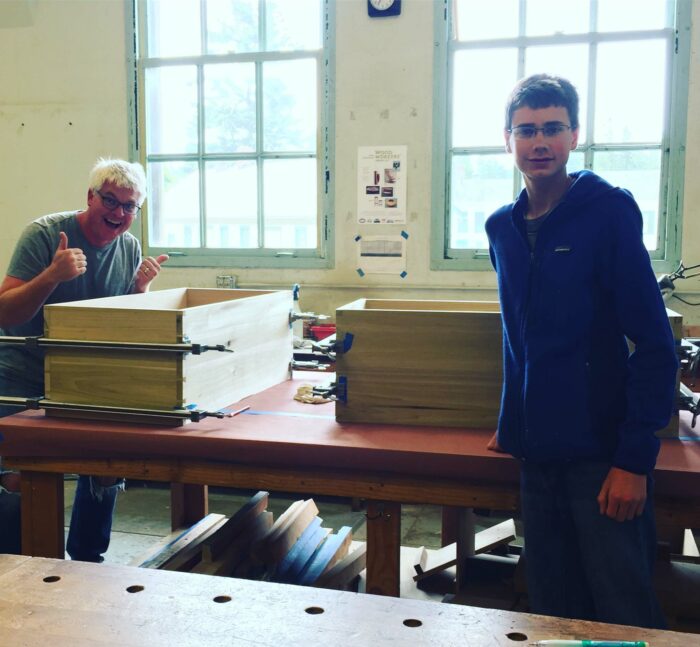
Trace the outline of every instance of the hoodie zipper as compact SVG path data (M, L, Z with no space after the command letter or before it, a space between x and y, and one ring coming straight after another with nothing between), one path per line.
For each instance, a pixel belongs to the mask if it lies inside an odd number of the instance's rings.
M520 395L520 400L518 412L519 421L518 430L519 453L522 458L525 458L525 449L526 443L525 438L527 434L526 401L526 382L525 378L527 361L526 333L528 322L533 280L533 271L535 259L534 250L530 250L529 257L527 284L527 290L520 330L520 343L523 359L522 363L523 369L521 376Z

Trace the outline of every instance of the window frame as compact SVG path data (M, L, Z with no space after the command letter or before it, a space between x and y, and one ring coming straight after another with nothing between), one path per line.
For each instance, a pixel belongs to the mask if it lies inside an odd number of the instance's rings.
M451 84L453 60L455 51L477 46L461 43L456 47L450 36L452 28L451 15L453 0L434 0L434 68L433 159L431 234L431 270L492 270L488 249L450 249L450 197L452 152L449 141L452 130L452 89ZM656 272L667 272L677 268L681 255L683 209L684 161L686 132L690 46L691 5L679 0L675 4L674 26L670 46L668 77L669 82L666 100L664 135L660 147L662 153L658 231L660 244L658 249L650 252L653 267ZM538 45L555 42L602 42L613 39L620 32L592 34L586 31L586 37L575 35L518 37L491 41L518 47L518 79L523 76L525 47L530 43ZM588 143L578 148L584 152L585 168L590 168L593 153L609 149L606 145ZM513 184L515 197L522 187L521 175L514 166ZM480 152L502 152L505 147L473 147ZM592 133L593 106L587 111L588 125L587 132ZM631 40L642 32L623 32ZM525 0L520 0L520 11L523 16ZM593 63L589 59L589 81ZM669 27L656 32L667 34ZM478 41L483 46L489 41Z
M139 48L147 45L145 12L147 0L132 0L127 5L127 93L131 159L139 161L147 170L147 161L197 161L202 189L206 161L228 161L242 158L236 154L205 153L203 149L203 100L201 88L203 66L210 63L255 62L257 74L264 61L298 58L299 52L264 52L218 55L214 54L161 58L140 58ZM318 119L316 159L317 163L317 246L313 248L245 248L163 247L150 244L148 226L148 199L144 205L140 219L135 222L133 233L139 237L145 254L154 256L165 253L170 256L168 267L290 268L309 269L334 267L334 228L335 94L335 1L322 0L322 48L315 53L303 52L303 58L316 58L318 68ZM145 148L145 69L155 67L163 67L183 64L196 65L199 91L197 100L199 141L198 151L192 154L172 155L147 155ZM286 154L274 154L256 150L254 155L241 156L257 160L261 177L260 162L267 159L285 159ZM200 233L206 228L205 191L200 189ZM263 125L258 121L263 107L256 102L256 131L261 132ZM201 20L202 39L206 36L206 22ZM264 215L258 211L259 227L264 221ZM203 19L205 1L199 0ZM294 158L303 159L303 155L294 154ZM264 190L259 184L258 194Z

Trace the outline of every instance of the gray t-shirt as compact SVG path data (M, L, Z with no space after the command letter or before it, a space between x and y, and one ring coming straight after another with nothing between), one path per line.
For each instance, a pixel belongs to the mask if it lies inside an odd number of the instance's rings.
M69 247L82 249L87 259L87 272L58 286L44 303L49 304L128 294L132 291L134 277L141 260L141 251L139 241L127 231L111 243L101 248L92 246L84 236L76 218L77 212L64 212L44 216L29 224L20 237L7 270L8 275L28 282L50 265L59 244L59 232L66 232ZM0 395L31 397L44 395L44 352L38 349L0 344ZM44 334L43 306L31 320L21 325L0 329L0 334L8 336L40 336Z

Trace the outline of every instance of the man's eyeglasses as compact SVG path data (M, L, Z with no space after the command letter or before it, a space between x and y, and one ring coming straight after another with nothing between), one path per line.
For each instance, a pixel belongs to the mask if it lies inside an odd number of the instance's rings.
M140 211L141 207L134 202L121 202L111 196L103 194L100 190L94 190L99 195L104 207L111 211L117 209L117 207L121 207L124 213L128 215L134 215Z
M513 134L516 139L530 139L535 138L538 132L542 132L545 138L553 138L561 134L566 130L570 130L572 126L558 122L545 124L543 127L537 127L530 125L515 126L507 131Z

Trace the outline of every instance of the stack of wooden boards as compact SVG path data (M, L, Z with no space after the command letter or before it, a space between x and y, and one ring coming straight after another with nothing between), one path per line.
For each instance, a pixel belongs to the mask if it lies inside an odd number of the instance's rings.
M350 589L354 587L366 565L366 547L363 543L351 551L352 535L351 528L346 525L335 533L322 526L322 519L318 517L318 509L312 499L294 501L275 521L272 512L267 510L269 493L260 491L229 518L219 514L209 514L190 528L174 532L133 564L143 567L246 578L338 589Z

